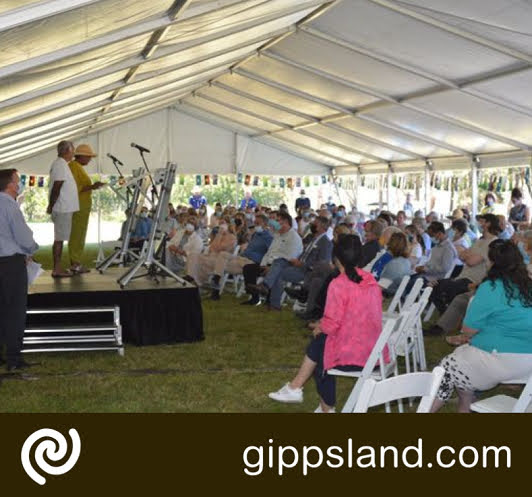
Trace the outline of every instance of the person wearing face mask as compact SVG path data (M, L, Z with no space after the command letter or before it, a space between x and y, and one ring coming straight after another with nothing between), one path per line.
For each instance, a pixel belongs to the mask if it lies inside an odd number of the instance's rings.
M251 289L257 291L265 296L270 295L270 308L276 310L280 310L281 306L281 299L285 282L298 283L303 282L303 289L308 292L310 282L314 274L313 270L323 265L329 266L331 262L332 248L332 242L327 238L326 233L329 226L329 220L324 217L318 217L316 221L311 225L311 231L313 235L313 239L307 246L299 257L288 260L284 258L278 258L274 260L269 271L263 282L259 285L249 285Z
M525 226L531 223L531 215L530 208L523 203L523 194L519 188L514 188L511 193L511 201L513 205L510 211L509 216L509 221L517 232L518 230L519 232L520 226Z
M244 213L238 212L234 218L235 234L237 238L237 244L242 248L240 249L245 249L246 244L248 243L249 237L249 233Z
M257 305L260 301L259 291L255 287L256 283L259 276L268 272L276 259L283 259L287 261L298 258L303 251L303 246L301 238L296 231L292 229L292 218L286 211L280 211L277 215L277 219L269 219L269 226L275 232L271 245L259 264L252 264L244 266L243 271L244 278L246 285L246 289L250 295L249 305Z
M212 230L218 227L220 219L222 216L223 211L222 206L220 202L215 203L215 209L211 216L210 217L209 224L209 228Z
M208 247L208 253L190 257L187 264L187 275L186 279L191 282L193 281L199 286L205 285L209 274L212 270L220 253L227 253L227 255L232 255L237 244L237 240L234 231L234 227L231 223L231 219L227 216L221 219L218 228L218 232Z
M0 347L5 344L8 371L20 369L30 366L21 359L23 338L26 322L26 313L28 281L26 263L39 248L33 237L33 233L26 223L16 199L20 191L20 179L16 169L2 169L0 173L0 302L2 310L0 314ZM0 363L4 363L4 358L0 357Z
M178 230L168 243L166 249L166 264L170 270L175 273L179 273L185 268L189 257L193 257L193 254L199 255L203 249L203 241L197 232L198 220L196 216L188 216L183 230Z
M404 229L400 228L406 233L410 249L409 259L411 263L412 270L414 270L422 261L425 254L423 238L419 234L416 227L413 225L407 225Z
M422 278L425 284L433 282L434 283L444 278L453 267L458 256L456 249L452 242L447 235L443 223L437 221L433 221L426 230L431 237L433 247L430 256L426 264L415 267L415 275L411 277L409 282L405 290L405 294L409 293L415 282L418 278Z
M429 299L440 312L440 317L436 324L424 332L429 335L441 335L448 331L452 323L456 322L457 313L451 309L455 299L461 302L461 295L470 291L481 283L487 273L489 261L488 254L490 244L497 240L501 230L498 217L492 214L480 215L483 235L470 249L462 251L459 256L464 263L464 267L457 279L443 279L430 284L435 287Z
M212 268L208 267L202 267L203 273L200 277L206 279L209 272L213 272L211 300L220 300L220 282L224 272L233 275L242 274L243 268L248 265L259 265L271 244L274 236L265 228L268 223L268 218L261 213L256 216L254 229L246 248L237 255L230 254L226 252L220 252L217 258L213 261Z
M131 247L141 249L145 242L148 238L151 230L152 225L152 221L148 215L148 207L142 207L141 211L136 223L135 228L132 234L130 244Z
M495 194L491 192L489 192L485 195L484 204L484 205L481 210L481 215L490 213L492 214L495 213L495 209L496 199Z

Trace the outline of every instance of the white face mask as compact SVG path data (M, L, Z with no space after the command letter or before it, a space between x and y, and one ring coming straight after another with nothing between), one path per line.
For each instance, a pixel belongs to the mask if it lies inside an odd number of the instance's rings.
M142 218L146 218L148 217L148 213L146 212L141 212L140 217Z
M261 233L263 232L263 228L262 226L259 226L255 227L255 232L257 233Z
M220 224L219 226L219 230L222 232L226 232L228 228L227 225L228 224Z
M187 223L185 227L185 229L187 232L191 232L195 231L195 227L191 223Z

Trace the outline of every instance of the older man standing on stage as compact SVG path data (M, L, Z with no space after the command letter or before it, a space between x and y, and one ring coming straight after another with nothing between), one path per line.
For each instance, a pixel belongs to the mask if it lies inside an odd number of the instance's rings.
M0 333L1 343L5 344L8 371L18 370L30 366L21 359L21 353L26 320L26 313L28 280L26 266L26 260L39 248L33 238L33 234L26 223L16 200L19 190L19 176L15 169L0 170L0 309Z
M64 241L69 240L72 226L72 219L73 213L79 211L79 203L77 186L68 164L72 160L74 151L73 143L69 141L60 141L57 147L58 156L51 165L50 176L50 195L47 213L51 214L54 227L53 262L54 266L52 272L52 277L57 278L73 276L72 272L63 270L61 264L61 259Z
M75 159L69 163L69 167L76 184L79 197L79 210L73 213L71 231L69 239L68 246L71 263L70 271L76 274L89 272L89 269L82 266L81 261L85 244L88 225L92 204L92 191L97 190L106 184L98 181L93 184L90 177L86 172L84 168L88 165L93 158L97 156L88 144L81 144L76 149L74 153Z

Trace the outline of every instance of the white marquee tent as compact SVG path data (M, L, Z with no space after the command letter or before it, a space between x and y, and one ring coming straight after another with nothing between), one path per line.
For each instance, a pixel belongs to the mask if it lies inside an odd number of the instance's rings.
M111 152L132 167L138 164L138 156L129 143L136 142L152 150L151 162L177 161L184 172L220 173L319 174L335 168L337 173L361 174L456 169L513 166L529 164L532 147L532 2L524 0L214 0L0 0L0 168L10 165L39 174L46 173L58 141L65 138L90 142L99 151L101 171L113 173L105 154Z

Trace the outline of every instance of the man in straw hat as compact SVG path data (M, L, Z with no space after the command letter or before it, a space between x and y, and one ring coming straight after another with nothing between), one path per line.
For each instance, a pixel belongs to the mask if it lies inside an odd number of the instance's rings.
M197 211L202 207L206 206L207 202L207 201L204 195L202 195L202 191L200 187L199 186L195 186L192 191L192 195L189 199L189 205Z
M90 271L81 265L81 261L84 248L92 202L92 191L100 188L106 184L98 181L93 183L84 168L89 164L92 159L97 156L93 151L90 145L86 144L81 144L74 150L74 157L76 158L69 163L69 167L76 183L79 199L79 211L75 212L72 218L72 227L68 245L71 264L71 272L80 274Z

